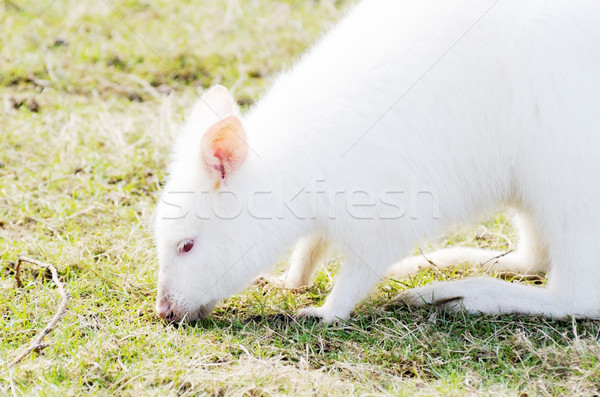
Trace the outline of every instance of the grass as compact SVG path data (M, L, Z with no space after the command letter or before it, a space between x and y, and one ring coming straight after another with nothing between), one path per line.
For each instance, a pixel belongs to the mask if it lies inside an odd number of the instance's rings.
M156 262L151 235L151 217L164 175L170 144L198 90L220 82L231 87L243 106L248 106L271 84L274 73L287 66L349 6L350 2L256 0L219 2L110 0L101 2L0 0L0 129L0 361L6 362L17 355L52 317L59 301L55 287L45 274L25 265L23 289L16 289L13 264L21 254L55 264L72 295L67 314L47 340L49 347L28 357L11 372L5 364L0 370L0 394L11 394L10 380L17 395L198 395L270 395L275 394L330 395L355 394L379 395L486 394L531 395L591 395L600 393L600 323L592 321L563 322L541 319L453 315L428 309L382 309L386 301L405 288L451 277L478 274L476 270L455 269L443 272L424 272L409 280L385 280L370 298L358 306L351 322L327 326L311 320L294 320L292 314L300 307L322 301L331 286L330 272L320 272L311 288L294 292L257 284L222 303L210 318L191 326L174 327L159 321L154 312ZM459 230L428 248L457 244L504 248L515 235L502 214L480 226Z

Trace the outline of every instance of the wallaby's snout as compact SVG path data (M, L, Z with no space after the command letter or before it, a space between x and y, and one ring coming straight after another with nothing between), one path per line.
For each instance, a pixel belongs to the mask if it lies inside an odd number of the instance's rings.
M213 309L217 302L210 302L207 304L197 306L189 304L182 300L178 299L172 294L166 291L164 287L160 286L157 296L156 308L158 316L162 319L168 322L177 322L181 321L190 322L206 318Z

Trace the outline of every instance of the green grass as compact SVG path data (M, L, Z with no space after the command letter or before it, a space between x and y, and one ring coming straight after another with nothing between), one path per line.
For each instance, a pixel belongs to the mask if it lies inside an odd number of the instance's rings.
M452 277L477 274L476 270L427 271L408 280L384 280L369 299L358 306L351 322L327 326L311 320L295 320L292 316L298 308L323 301L332 283L327 272L319 272L313 286L297 292L257 284L222 303L210 318L191 326L167 326L154 315L156 261L152 239L151 221L173 137L200 89L218 83L230 86L242 105L248 106L271 84L274 73L287 66L344 11L350 2L318 1L137 2L126 0L102 2L0 0L0 263L0 394L11 394L10 379L18 395L198 395L252 395L297 394L301 395L384 394L404 395L467 394L590 395L600 393L600 323L592 321L563 322L539 319L453 315L428 309L382 308L391 297L406 288ZM29 356L11 372L4 363L15 357L52 317L60 300L55 287L42 273L25 264L23 289L15 286L13 264L20 254L55 264L72 296L66 315L46 341L50 346ZM427 248L459 244L506 248L515 234L501 214L481 226L459 230Z

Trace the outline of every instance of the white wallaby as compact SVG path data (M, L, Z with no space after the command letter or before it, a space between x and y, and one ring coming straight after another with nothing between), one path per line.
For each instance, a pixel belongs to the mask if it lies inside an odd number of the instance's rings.
M284 285L293 287L308 283L317 265L332 249L344 254L344 263L324 306L302 309L299 314L330 320L349 318L352 309L386 273L407 274L429 264L423 257L394 262L410 253L414 244L460 223L476 221L501 207L516 208L523 233L517 249L507 255L471 249L443 250L427 257L442 267L462 258L491 269L524 272L549 271L546 286L536 287L484 277L437 283L404 292L399 298L413 305L432 303L476 313L516 313L554 317L600 317L600 4L595 0L365 0L289 71L281 74L267 94L243 117L228 90L217 85L202 96L175 145L169 175L156 215L156 238L160 262L157 305L160 316L173 320L205 318L217 302L235 293L274 265L299 238Z

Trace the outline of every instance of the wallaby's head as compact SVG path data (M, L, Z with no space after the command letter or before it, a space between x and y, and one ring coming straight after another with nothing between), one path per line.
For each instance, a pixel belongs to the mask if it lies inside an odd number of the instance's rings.
M169 169L169 176L157 208L155 224L155 234L159 259L157 310L161 317L170 321L193 320L207 316L217 302L236 292L251 280L254 275L252 271L242 263L245 252L250 248L246 242L250 241L247 214L237 212L236 199L230 194L222 194L226 186L239 184L244 178L240 174L246 164L248 149L245 132L240 120L238 107L226 88L217 85L204 94L194 109L183 131L176 141Z

